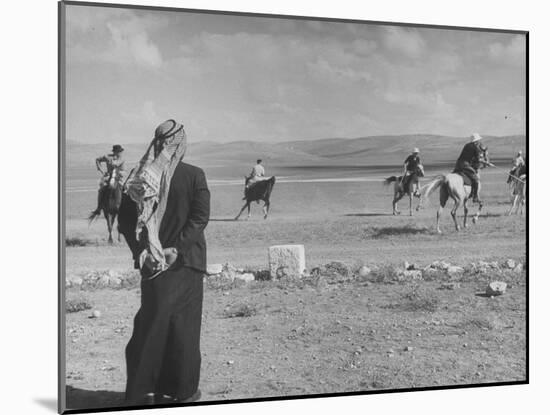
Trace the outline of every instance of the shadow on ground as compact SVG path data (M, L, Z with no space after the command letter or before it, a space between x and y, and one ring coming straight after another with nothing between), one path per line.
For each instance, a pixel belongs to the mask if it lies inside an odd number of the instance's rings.
M371 237L376 238L392 236L409 235L424 234L428 234L432 232L429 229L424 227L419 228L411 226L402 226L398 227L372 227L367 230Z
M234 218L210 218L209 221L212 222L234 222L237 220Z
M86 390L72 387L67 385L66 389L67 409L105 408L120 407L125 405L124 396L126 395L122 392L118 392L102 390Z

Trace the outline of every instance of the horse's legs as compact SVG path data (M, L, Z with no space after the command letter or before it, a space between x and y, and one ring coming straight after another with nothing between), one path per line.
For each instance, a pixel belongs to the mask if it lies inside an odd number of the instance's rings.
M422 205L422 196L419 192L415 197L417 197L419 199L418 204L416 208L416 211L419 211L421 209Z
M440 219L443 208L444 208L449 196L447 191L445 187L441 187L440 190L440 206L437 211L436 222L436 227L437 233L441 233L440 226Z
M111 244L113 243L112 234L112 226L111 215L104 210L104 214L107 224L109 236L108 239L108 243Z
M478 206L478 209L476 213L473 217L472 220L474 224L477 223L478 220L483 206L484 205L480 202Z
M249 202L247 206L248 208L248 213L247 220L251 218L251 209L250 204Z
M514 195L512 202L512 205L508 213L508 216L512 215L513 212L518 200L519 195ZM516 210L516 215L517 213L517 208Z
M467 199L465 199L463 203L465 204L463 205L464 211L464 216L463 227L466 228L468 227L467 222L468 210L469 212L467 205Z
M264 214L264 219L267 219L270 205L270 202L266 200L263 208Z
M456 231L460 231L460 227L457 221L456 217L456 213L458 209L460 206L461 202L460 198L453 196L452 197L454 201L454 205L452 209L451 210L451 215L453 219L455 226Z
M241 215L247 206L249 206L249 202L247 201L243 206L239 213L238 214L234 219L234 220L238 220ZM250 207L249 208L250 210Z
M413 198L413 194L411 193L409 193L409 215L412 216L413 216L412 210Z
M393 215L397 215L401 213L399 212L401 211L397 210L397 202L402 198L404 194L402 193L396 188L395 192L394 193L394 198L392 203L393 211Z

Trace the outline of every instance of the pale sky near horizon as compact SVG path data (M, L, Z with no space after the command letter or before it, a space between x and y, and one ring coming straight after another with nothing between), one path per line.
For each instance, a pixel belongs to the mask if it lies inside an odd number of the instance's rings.
M143 142L150 139L156 126L170 117L184 123L190 141L212 141L225 142L241 140L268 142L308 139L420 133L465 136L475 131L490 135L526 134L525 35L501 33L255 17L125 9L69 5L67 9L66 90L67 139L83 142Z

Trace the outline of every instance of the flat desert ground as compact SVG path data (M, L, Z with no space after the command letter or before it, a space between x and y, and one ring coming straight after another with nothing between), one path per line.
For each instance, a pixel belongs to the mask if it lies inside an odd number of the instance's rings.
M456 277L449 290L449 278L398 282L386 280L380 270L378 280L351 279L324 282L256 281L245 284L218 285L206 283L203 311L201 387L203 400L216 401L253 398L516 381L526 380L526 273L492 272ZM355 270L362 264L389 272L403 266L405 261L423 267L437 260L465 267L480 260L503 262L509 259L524 262L526 254L526 216L507 216L509 197L505 169L508 165L501 163L499 169L484 169L482 198L486 202L478 223L456 233L447 207L443 215L441 236L435 232L435 215L438 203L437 193L424 208L408 217L407 200L400 201L401 216L391 216L392 190L381 185L384 177L399 173L399 167L323 166L310 167L266 166L268 172L277 176L269 219L263 220L260 205L253 204L251 219L232 220L242 205L242 178L249 166L225 175L216 166L204 166L211 187L211 219L206 230L209 264L224 263L250 270L267 269L267 247L280 244L304 244L306 253L306 265L309 270L338 260ZM66 314L66 373L68 408L121 406L125 384L124 348L131 334L133 318L139 306L139 288L85 290L67 289L67 299L86 301L102 313L100 318L91 319L89 310ZM66 248L66 275L83 275L92 271L134 272L129 251L124 242L106 243L106 224L101 218L89 227L85 219L95 204L97 178L92 169L69 170L67 178L65 237L85 240L85 246ZM489 282L498 279L509 283L505 295L491 298L481 295ZM426 183L437 174L449 172L453 163L426 164ZM241 307L254 311L244 317L231 317L228 310Z

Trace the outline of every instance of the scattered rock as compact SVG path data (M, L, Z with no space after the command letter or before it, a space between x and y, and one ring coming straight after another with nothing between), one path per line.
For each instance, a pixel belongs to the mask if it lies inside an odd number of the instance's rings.
M286 276L299 277L303 275L306 269L305 258L305 250L304 245L279 245L277 246L271 246L268 251L270 272L272 278L280 278Z
M210 275L215 275L220 274L223 270L223 265L221 264L209 264L207 267L207 274Z
M234 361L232 360L230 360L226 362L228 366L229 365L233 365L234 363Z
M348 277L352 274L350 269L345 263L337 261L334 261L324 266L325 272L330 275L336 275L344 277Z
M112 276L114 277L109 277L109 279L108 286L114 288L120 288L122 282L121 278L120 278L116 276Z
M361 277L366 277L371 273L371 269L364 265L360 267L358 271L358 275Z
M98 310L93 310L92 315L91 313L90 318L100 318L101 316L101 312Z
M505 264L506 264L506 266L510 269L514 269L516 266L516 262L512 259L508 259Z
M422 271L418 270L405 270L400 274L404 280L420 280L423 278Z
M496 296L504 294L508 285L504 282L500 281L493 281L487 286L486 290L486 294L489 296Z
M521 263L519 263L513 268L513 272L518 273L518 274L522 272L523 272L523 264Z
M234 277L236 279L242 280L246 282L250 282L255 280L255 278L254 274L250 273L246 273L242 274L237 273Z
M77 312L90 309L93 307L90 304L83 300L67 300L66 303L66 312L69 313Z
M433 268L441 270L446 270L451 266L448 262L442 261L435 261L430 265L432 269Z
M411 346L407 346L403 349L406 351L412 351L413 349L413 347Z
M429 280L432 279L439 277L441 275L441 271L435 268L428 267L424 269L422 273L423 279Z
M417 270L419 269L418 265L414 263L410 264L406 261L405 260L404 266L405 270Z
M448 266L446 270L448 275L451 276L451 277L460 275L464 273L464 269L462 267L456 266Z

